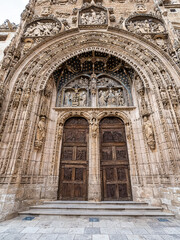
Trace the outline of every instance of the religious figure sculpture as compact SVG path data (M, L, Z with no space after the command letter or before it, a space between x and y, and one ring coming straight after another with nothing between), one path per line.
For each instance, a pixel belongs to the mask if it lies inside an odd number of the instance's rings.
M14 108L18 108L20 102L22 91L22 89L20 88L18 88L15 93L14 98L13 104Z
M28 89L26 89L24 95L22 99L22 102L24 107L27 107L29 100L31 91L28 87Z
M92 137L95 138L96 138L98 129L98 124L96 119L94 117L91 122L91 123Z
M124 102L123 93L121 89L119 89L119 90L115 92L115 93L117 100L117 105L119 106L123 106L124 104Z
M40 149L41 148L45 138L46 128L46 118L45 116L41 116L39 121L36 134L35 147L36 149Z
M71 92L66 92L65 95L64 105L67 106L71 106L72 104L72 97Z
M107 20L107 16L105 11L96 11L92 8L89 12L84 12L82 13L80 18L81 20L81 24L84 25L99 25L106 24Z
M107 92L105 91L100 90L99 95L99 105L102 106L106 106Z
M148 146L149 146L151 150L154 150L156 148L156 144L155 139L154 132L151 122L146 115L145 117L144 115L143 119L144 123L143 124L144 131Z
M110 106L115 106L116 104L116 98L113 90L110 88L109 93L107 97L107 105Z
M81 106L82 107L87 105L87 95L85 91L84 91L80 94L79 101L79 106Z
M168 90L169 95L173 106L176 107L177 107L178 103L178 100L176 92L174 86L170 84L167 88Z

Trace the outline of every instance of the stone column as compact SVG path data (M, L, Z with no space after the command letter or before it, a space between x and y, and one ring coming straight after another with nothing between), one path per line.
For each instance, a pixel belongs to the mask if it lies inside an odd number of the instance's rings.
M99 127L97 122L95 118L93 118L91 123L89 131L90 130L89 135L90 133L89 142L89 177L88 182L89 180L88 187L88 200L91 201L101 201L101 186L100 167L99 148Z

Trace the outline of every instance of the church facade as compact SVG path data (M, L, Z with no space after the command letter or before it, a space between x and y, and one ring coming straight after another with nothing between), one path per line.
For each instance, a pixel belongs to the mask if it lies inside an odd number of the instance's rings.
M22 14L20 24L13 39L10 44L5 50L0 72L0 198L1 219L5 219L30 206L47 200L118 201L132 201L147 202L155 206L162 206L165 210L178 215L180 207L180 180L179 176L180 148L180 49L179 41L180 35L180 22L179 3L164 1L155 2L151 0L43 0L31 0Z

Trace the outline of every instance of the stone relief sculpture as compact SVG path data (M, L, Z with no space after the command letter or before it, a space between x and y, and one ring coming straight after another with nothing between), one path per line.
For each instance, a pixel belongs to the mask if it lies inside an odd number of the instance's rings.
M42 146L45 138L46 128L46 117L44 116L40 116L40 118L37 129L35 143L35 147L36 149L40 149Z
M22 98L22 102L24 107L27 107L29 100L31 92L32 91L28 88L29 89L26 89L24 94Z
M95 119L97 118L93 118L91 121L91 125L92 135L93 138L96 138L98 131L98 129L99 125L97 120Z
M147 142L148 145L151 150L155 150L156 146L155 138L154 133L154 132L151 122L146 115L145 117L144 115L143 120L143 124L144 132Z
M143 34L152 33L165 33L165 28L162 22L161 23L159 19L157 19L150 17L142 17L138 16L140 17L136 17L129 19L126 23L126 28L131 32L139 33Z
M55 35L59 33L61 29L61 25L60 24L56 22L52 22L37 21L28 26L24 34L24 37L40 37L51 36Z
M173 106L176 107L177 107L178 103L178 100L176 91L173 85L171 83L167 88L171 101Z
M87 7L87 8L80 11L79 20L79 24L82 25L106 25L107 23L107 11L102 8L94 6L90 7Z
M18 108L20 101L22 93L22 89L20 88L18 88L15 93L14 95L13 106L14 108Z
M60 97L62 100L61 106L68 107L84 107L91 106L92 98L94 96L98 99L97 101L97 105L101 107L108 106L123 106L127 104L128 100L126 95L123 90L123 88L120 83L117 82L112 79L109 79L105 77L97 80L93 77L89 77L91 78L89 79L81 77L78 79L74 80L66 85L66 86L62 92Z

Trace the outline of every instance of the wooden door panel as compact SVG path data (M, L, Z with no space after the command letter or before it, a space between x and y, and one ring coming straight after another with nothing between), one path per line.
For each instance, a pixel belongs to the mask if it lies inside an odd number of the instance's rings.
M113 117L107 117L102 120L100 124L100 143L101 171L103 184L102 185L102 200L131 200L131 190L130 183L129 168L129 164L127 148L125 133L125 127L123 122L117 118Z
M87 175L88 157L87 153L88 141L87 143L88 137L88 125L86 120L81 118L72 118L74 119L69 119L66 123L64 127L63 139L61 159L60 175L60 179L59 198L65 200L87 200Z

